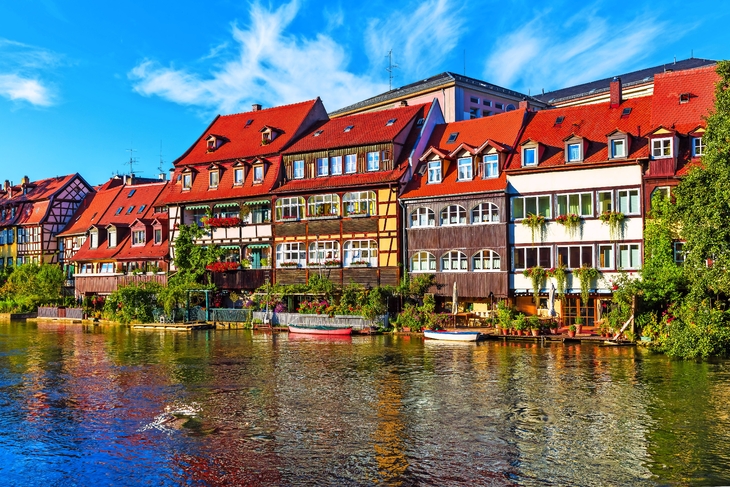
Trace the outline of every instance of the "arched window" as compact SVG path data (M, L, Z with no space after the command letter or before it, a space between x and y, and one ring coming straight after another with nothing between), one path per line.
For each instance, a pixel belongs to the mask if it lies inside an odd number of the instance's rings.
M346 216L359 215L376 215L376 204L375 193L372 191L363 191L361 192L355 192L345 193L343 199L344 215Z
M492 250L486 249L478 252L472 257L472 269L475 271L499 271L501 267L501 263L499 254Z
M339 196L336 194L326 194L322 195L315 195L308 198L308 214L310 217L333 216L338 216L340 203Z
M434 211L428 208L423 207L419 207L411 213L411 228L424 227L435 227L435 215Z
M497 205L493 203L481 203L473 208L471 212L472 224L493 223L497 223L500 221L499 216L499 210Z
M441 216L440 225L443 226L466 224L466 210L462 206L458 205L451 205L441 210Z
M468 264L466 255L462 252L454 250L446 253L442 256L441 261L441 269L443 272L466 271L468 270Z
M378 262L377 261L378 250L377 243L373 240L349 240L344 243L344 258L343 263L344 267L360 266L377 267Z
M411 259L411 272L430 272L436 270L436 260L433 254L428 252L422 251L413 255Z
M326 264L339 266L340 256L340 244L336 241L316 241L309 244L309 264L317 264L324 265ZM336 260L338 263L334 264Z
M276 202L275 207L276 217L277 221L298 220L304 216L304 210L305 206L303 197L291 197L289 198L279 198Z
M306 244L302 242L290 242L277 245L276 250L276 264L277 268L291 268L304 267L306 264Z

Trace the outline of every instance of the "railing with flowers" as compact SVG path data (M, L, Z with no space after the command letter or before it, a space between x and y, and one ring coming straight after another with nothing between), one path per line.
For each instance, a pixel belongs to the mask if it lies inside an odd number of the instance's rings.
M241 218L237 217L221 217L219 218L213 217L204 220L204 225L213 228L226 228L242 226L244 222Z
M369 261L363 260L359 260L355 261L352 261L349 265L348 267L369 267L370 265Z
M206 266L206 269L212 272L224 272L232 270L236 270L240 267L239 263L235 262L215 262Z
M284 262L280 262L278 263L278 267L283 268L297 268L299 267L299 263L294 261L286 261Z

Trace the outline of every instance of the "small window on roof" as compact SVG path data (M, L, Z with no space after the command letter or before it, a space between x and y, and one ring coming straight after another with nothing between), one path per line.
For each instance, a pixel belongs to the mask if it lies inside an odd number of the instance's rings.
M120 206L117 210L116 209L115 215L118 215L122 213L123 209L124 208Z
M622 112L621 118L622 117L626 117L631 114L632 108L630 107L625 107Z
M679 100L680 104L688 103L690 100L690 93L681 93L679 97Z
M386 126L391 126L395 123L397 119L396 118L392 118L387 121Z
M555 125L561 125L563 122L565 118L564 116L559 116L556 118Z
M132 197L135 194L136 190L137 189L131 189L128 194L128 197Z
M323 131L321 130L317 130L313 135L313 137L317 137L322 134Z
M457 138L459 133L458 132L454 132L449 135L449 136L447 143L453 143L455 142Z
M127 214L131 214L133 211L135 207L134 205L133 205L129 207L126 213Z
M425 121L425 118L419 118L416 124L419 127L423 125Z
M138 214L143 212L145 210L146 206L144 203L143 205L141 205L138 211Z
M354 127L354 125L347 125L349 126L345 127L344 132L348 132L352 130Z
M248 119L244 127L245 128L251 125L253 121L253 119Z

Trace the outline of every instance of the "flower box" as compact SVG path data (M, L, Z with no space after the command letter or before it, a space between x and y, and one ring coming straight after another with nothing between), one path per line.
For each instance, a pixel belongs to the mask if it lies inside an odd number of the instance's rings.
M361 213L347 213L345 216L352 218L363 218L372 216L369 213L365 212Z
M339 218L339 215L319 215L317 216L308 216L309 221L310 220L320 220L331 219L335 219Z
M281 268L285 269L288 268L298 268L299 266L300 265L296 262L280 262L282 263L278 263L278 267Z
M365 268L369 267L369 264L367 263L352 263L347 266L349 268Z
M212 228L225 228L242 226L244 223L242 219L238 217L227 217L223 218L209 218L204 221L205 225Z
M206 266L206 269L212 272L223 272L240 269L239 263L235 262L215 262Z

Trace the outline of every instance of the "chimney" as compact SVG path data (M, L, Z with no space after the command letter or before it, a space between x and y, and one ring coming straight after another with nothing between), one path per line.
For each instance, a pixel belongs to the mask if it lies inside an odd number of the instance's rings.
M528 101L526 99L522 99L519 103L519 110L521 111L525 110L529 111L530 106L529 105Z
M612 108L619 107L622 102L622 86L620 78L614 77L610 84L610 107Z
M404 107L408 106L408 104L407 100L401 100L399 103L399 107Z
M257 103L252 105L252 111L260 111L262 109L262 105Z
M9 180L5 180L3 186L4 191L8 191L10 187L10 182Z
M175 169L174 168L170 168L168 172L169 172L169 175L170 181L174 181L174 173Z
M21 180L21 185L26 185L30 183L28 175L24 176L23 177Z
M161 181L166 181L167 175L166 177L166 173L162 172L158 174L158 179Z

